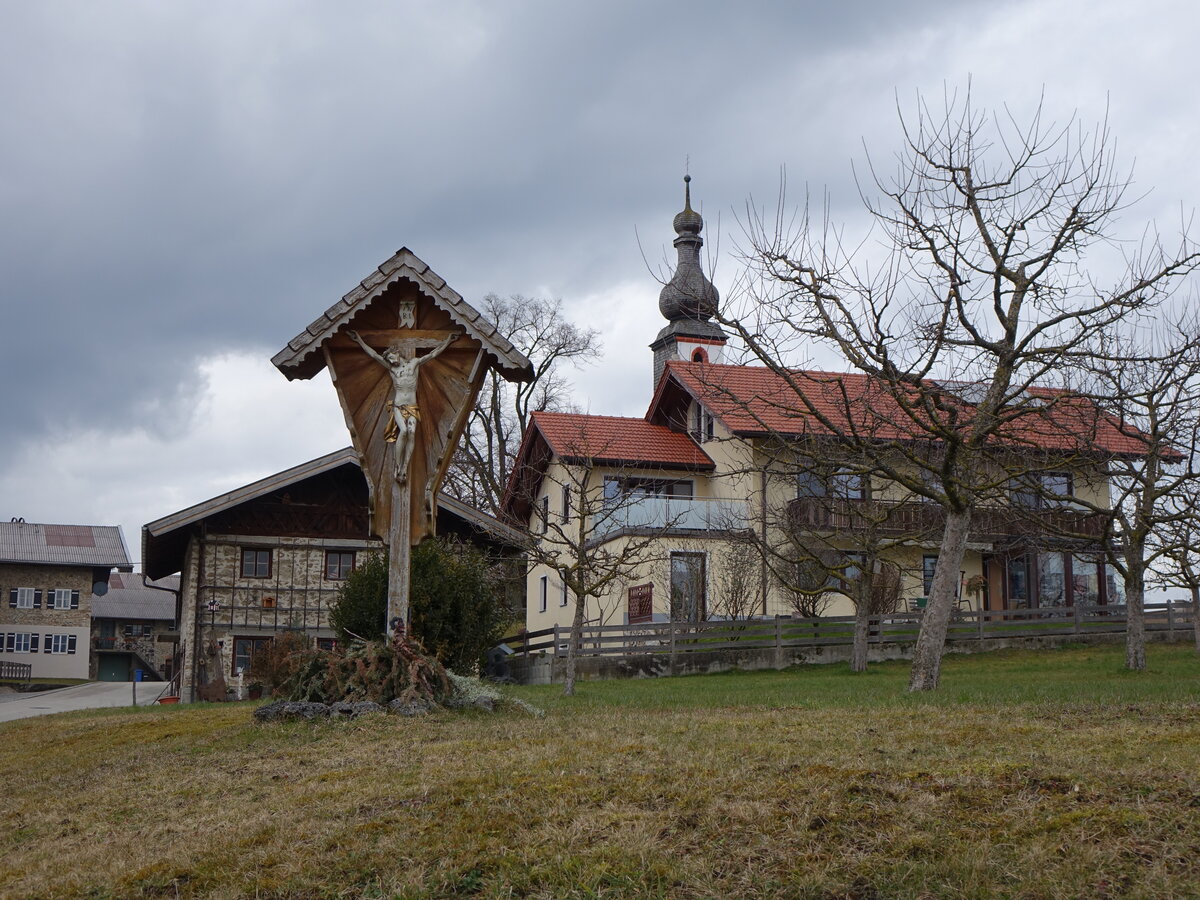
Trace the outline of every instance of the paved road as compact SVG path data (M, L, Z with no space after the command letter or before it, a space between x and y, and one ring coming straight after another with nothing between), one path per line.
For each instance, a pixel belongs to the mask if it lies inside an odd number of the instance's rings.
M94 708L132 706L132 682L91 682L53 690L19 695L0 704L0 722L61 712ZM144 682L136 684L137 702L139 706L152 704L168 683L164 682Z

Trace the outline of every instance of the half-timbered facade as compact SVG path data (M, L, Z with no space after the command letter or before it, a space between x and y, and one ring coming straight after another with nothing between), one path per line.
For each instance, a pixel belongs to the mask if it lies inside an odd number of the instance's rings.
M302 632L318 647L333 647L336 638L329 622L330 604L363 554L382 551L384 543L371 536L367 485L354 450L347 448L284 471L143 526L143 570L153 578L180 572L179 676L182 699L224 699L235 679L245 672L255 654L283 631ZM436 527L440 533L451 533L494 547L516 545L516 535L494 520L449 498L438 498Z

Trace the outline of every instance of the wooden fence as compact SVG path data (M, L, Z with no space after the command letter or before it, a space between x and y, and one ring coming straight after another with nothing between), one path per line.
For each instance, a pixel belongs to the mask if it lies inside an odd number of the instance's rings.
M778 618L584 626L578 656L607 656L670 655L728 650L852 644L854 617ZM1126 623L1124 606L1081 606L1024 610L958 610L953 615L946 638L952 642L993 639L1125 632ZM910 643L917 639L922 612L898 612L869 618L869 644ZM505 637L504 641L516 654L548 653L565 658L570 640L570 626L559 626ZM1176 601L1145 605L1145 631L1169 631L1192 627L1193 611L1191 603Z
M31 672L32 668L31 664L11 662L0 662L0 680L5 681L20 681L28 683L31 679Z

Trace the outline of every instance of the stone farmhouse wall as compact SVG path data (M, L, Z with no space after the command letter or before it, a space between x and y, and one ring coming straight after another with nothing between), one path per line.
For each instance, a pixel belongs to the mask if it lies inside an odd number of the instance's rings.
M21 564L2 564L0 568L0 633L5 636L0 652L0 660L31 664L33 678L87 678L89 673L91 591L93 571L91 567ZM28 587L40 592L39 609L20 609L10 606L11 591ZM69 590L76 594L72 609L54 609L54 590ZM55 637L69 648L55 653ZM30 645L30 650L16 651L16 646L23 646L27 639ZM31 636L10 641L9 635ZM37 651L32 650L35 635Z

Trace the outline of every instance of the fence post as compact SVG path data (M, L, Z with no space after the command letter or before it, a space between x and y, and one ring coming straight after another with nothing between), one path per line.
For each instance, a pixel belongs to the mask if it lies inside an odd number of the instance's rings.
M982 606L976 610L977 622L977 635L980 642L984 639L984 616Z
M671 676L676 674L676 623L672 619L669 624L669 643L670 665Z
M1074 633L1077 635L1081 633L1081 613L1079 604L1073 604L1074 624Z
M781 617L776 615L774 620L775 638L775 668L779 669L783 668L782 621Z

